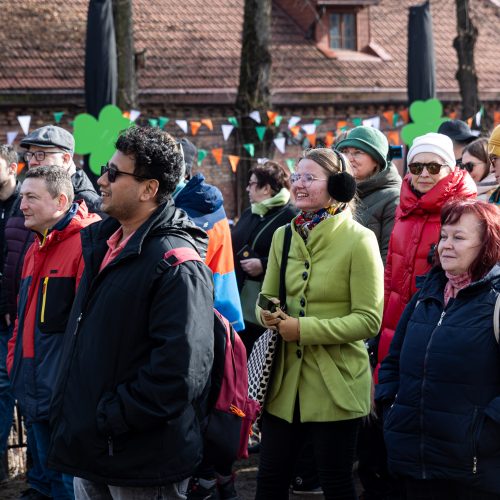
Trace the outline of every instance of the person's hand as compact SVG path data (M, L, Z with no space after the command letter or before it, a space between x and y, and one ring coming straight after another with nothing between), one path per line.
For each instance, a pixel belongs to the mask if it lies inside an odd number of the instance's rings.
M257 277L263 273L263 267L260 259L256 258L250 258L248 259L244 259L239 262L242 268L249 276L253 277Z
M279 324L283 317L284 313L279 308L274 312L270 312L272 311L261 309L261 319L264 326L273 330L278 331L277 325ZM270 299L277 304L280 304L277 298Z
M282 319L278 324L278 332L286 342L294 342L300 340L300 328L299 319L287 315L283 313L285 315L285 319Z

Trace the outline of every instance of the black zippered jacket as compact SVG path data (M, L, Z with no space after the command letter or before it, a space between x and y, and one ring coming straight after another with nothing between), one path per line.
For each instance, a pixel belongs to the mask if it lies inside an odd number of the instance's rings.
M49 467L79 477L117 486L152 486L176 482L192 475L202 456L202 442L199 424L201 401L204 396L213 359L213 288L211 272L204 263L190 261L160 271L158 265L165 253L173 247L192 246L202 254L207 244L206 233L194 225L183 212L168 202L159 207L133 235L121 253L99 273L99 268L107 249L107 240L120 225L111 217L81 232L85 269L67 327L61 364L50 414L52 433L49 454Z

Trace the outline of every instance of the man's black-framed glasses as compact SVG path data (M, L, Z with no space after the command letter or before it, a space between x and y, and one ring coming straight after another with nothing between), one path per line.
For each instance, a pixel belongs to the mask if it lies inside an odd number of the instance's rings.
M132 176L139 179L146 180L150 180L151 178L131 173L120 171L116 167L108 165L102 165L101 168L101 176L107 173L108 175L108 179L110 183L114 183L118 175L127 175Z
M29 151L24 153L23 157L26 162L29 163L33 157L38 161L43 161L46 157L46 155L53 154L63 154L66 152L64 151L39 151L31 152Z

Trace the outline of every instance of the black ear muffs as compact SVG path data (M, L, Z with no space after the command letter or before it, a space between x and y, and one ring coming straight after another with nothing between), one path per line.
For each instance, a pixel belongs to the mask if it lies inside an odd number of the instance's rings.
M352 200L356 192L356 182L353 176L347 172L347 168L342 154L335 150L333 150L341 162L341 172L329 175L328 184L328 191L331 197L340 202L346 203Z

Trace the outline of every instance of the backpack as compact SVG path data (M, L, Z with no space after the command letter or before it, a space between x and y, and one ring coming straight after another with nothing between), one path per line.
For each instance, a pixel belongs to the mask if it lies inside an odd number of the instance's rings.
M207 398L208 415L204 423L204 454L209 454L227 462L233 462L237 459L248 457L247 445L252 426L260 410L260 406L258 402L248 397L248 378L246 349L241 339L227 319L214 308L214 326L213 330L214 348L214 358L210 378L210 388ZM188 261L203 261L194 248L179 247L166 252L158 267L160 272Z

